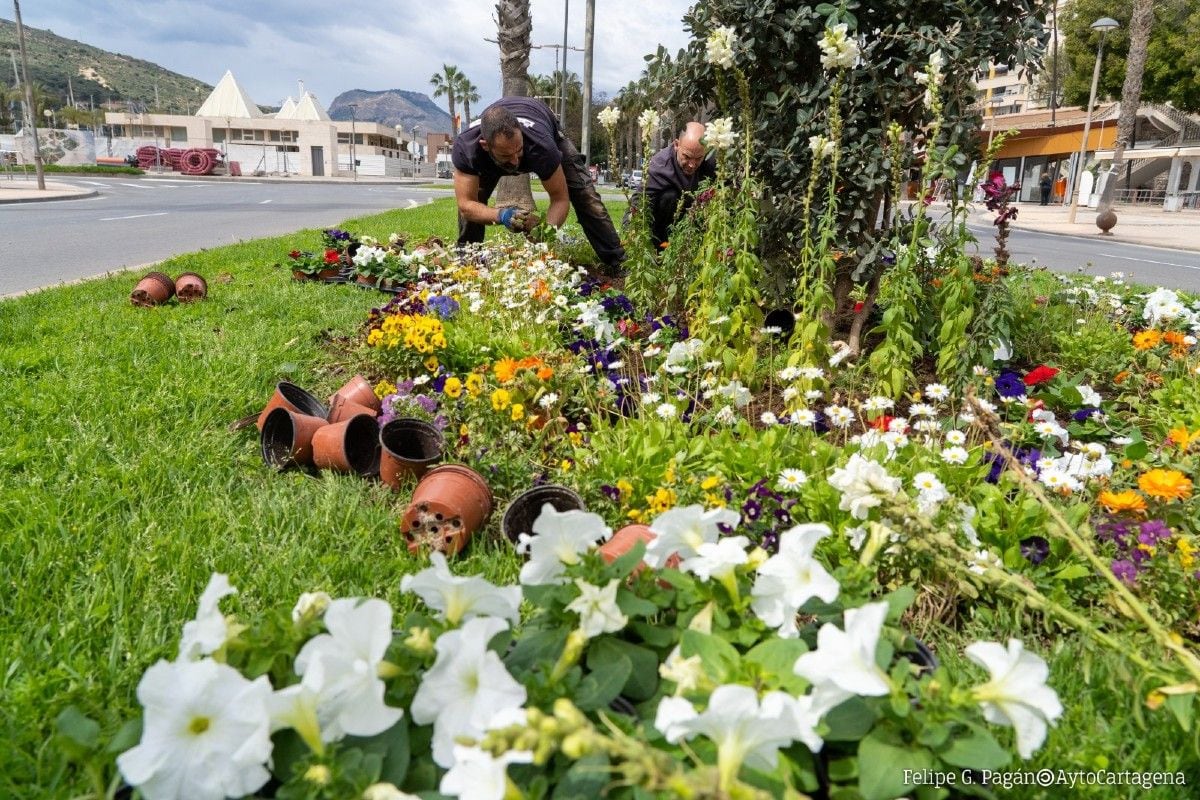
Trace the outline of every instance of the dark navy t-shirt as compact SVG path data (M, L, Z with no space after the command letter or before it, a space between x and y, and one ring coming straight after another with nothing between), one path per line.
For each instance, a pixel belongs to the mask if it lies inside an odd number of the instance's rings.
M715 177L716 173L715 156L710 153L701 163L694 174L688 177L679 164L674 143L656 153L651 159L646 173L646 193L652 195L667 192L681 193L692 191L705 179Z
M539 100L520 97L507 97L494 102L489 108L500 106L510 111L522 125L523 150L518 169L519 173L534 173L543 181L549 179L561 165L562 155L557 142L560 134L557 120L548 107ZM502 177L508 174L497 166L488 152L480 146L480 121L476 120L456 138L452 152L452 163L457 170L470 175L494 177Z

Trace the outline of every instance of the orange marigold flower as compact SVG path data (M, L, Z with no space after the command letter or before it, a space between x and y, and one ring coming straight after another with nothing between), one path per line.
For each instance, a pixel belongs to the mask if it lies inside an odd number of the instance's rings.
M499 359L493 366L493 371L497 379L501 383L506 383L510 381L514 378L519 367L518 361L510 357Z
M1174 348L1186 348L1185 334L1178 331L1169 331L1163 334L1163 340Z
M1109 513L1144 511L1146 507L1145 499L1137 493L1131 490L1116 492L1106 490L1099 493L1097 500Z
M545 381L550 379L554 375L554 371L551 367L543 366L536 371L536 377L540 380Z
M1188 498L1192 495L1193 484L1191 480L1177 470L1171 470L1156 468L1145 473L1139 477L1138 484L1142 491L1154 498L1166 500L1183 500Z
M551 293L545 281L539 278L534 280L530 283L531 295L533 299L544 302L549 301L552 297Z
M1139 350L1148 350L1160 344L1162 340L1162 334L1156 330L1151 329L1138 332L1133 337L1133 346Z
M516 365L521 369L529 369L541 366L543 362L541 358L534 356L529 356L521 359Z
M1188 429L1184 426L1180 426L1170 430L1168 436L1169 440L1184 450L1187 450L1193 442L1200 438L1200 428L1193 433L1189 433Z
M1127 370L1122 370L1115 375L1113 379L1114 384L1121 384L1130 376L1130 372Z

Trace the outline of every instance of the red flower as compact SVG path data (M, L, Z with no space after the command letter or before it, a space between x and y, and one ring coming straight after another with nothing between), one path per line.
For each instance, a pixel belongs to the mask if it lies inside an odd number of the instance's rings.
M329 249L324 252L324 260L326 264L335 264L340 262L340 254L337 250Z
M1043 365L1039 365L1029 372L1023 379L1026 386L1034 386L1048 381L1058 374L1059 370L1054 368Z
M881 432L887 432L890 424L894 419L894 417L886 415L881 415L881 416L873 420L869 423L871 428Z
M857 314L861 312L864 307L865 303L862 301L857 301L854 305L853 312Z
M302 253L298 250L294 250L289 252L289 257L293 259L299 259Z

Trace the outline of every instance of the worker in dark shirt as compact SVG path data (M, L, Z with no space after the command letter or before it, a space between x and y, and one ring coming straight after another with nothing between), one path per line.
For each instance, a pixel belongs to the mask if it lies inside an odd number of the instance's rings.
M647 172L645 193L651 237L656 249L669 240L670 230L678 215L685 211L692 201L691 194L702 181L716 176L715 158L708 154L702 142L706 127L698 122L689 122L672 143L651 158Z
M537 174L550 198L545 218L548 224L558 228L565 221L569 205L573 206L584 232L608 274L619 274L625 254L616 230L575 146L560 130L557 119L545 104L535 99L520 97L505 97L487 107L478 120L458 136L453 147L454 184L459 214L459 244L483 241L485 224L503 224L511 230L532 230L537 217L514 208L496 209L486 205L501 176L529 173Z

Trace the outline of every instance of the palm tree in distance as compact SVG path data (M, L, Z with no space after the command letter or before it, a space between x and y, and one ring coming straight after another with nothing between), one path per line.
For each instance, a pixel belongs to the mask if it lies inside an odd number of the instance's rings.
M430 83L434 90L433 97L447 96L449 114L451 118L452 135L457 135L459 129L455 123L456 99L460 81L464 77L456 65L443 64L442 71L431 76Z
M458 98L462 101L464 109L462 122L464 127L469 126L472 120L471 111L471 103L478 103L480 99L478 88L465 74L461 74L459 80L456 92Z
M529 67L532 25L529 0L498 0L496 8L500 67L502 82L502 96L507 97L524 97L529 95L528 71ZM515 206L528 210L535 207L528 175L503 177L497 186L496 207Z

